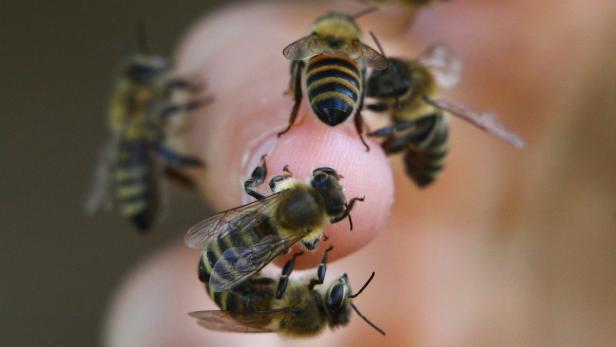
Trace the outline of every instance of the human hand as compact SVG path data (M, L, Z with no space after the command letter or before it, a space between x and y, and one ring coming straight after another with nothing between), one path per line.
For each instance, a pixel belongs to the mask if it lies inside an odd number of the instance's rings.
M280 139L274 134L286 125L292 101L282 93L288 82L288 63L279 52L288 43L304 34L309 23L331 7L312 5L244 5L216 13L198 25L187 38L179 53L179 72L201 72L217 102L191 116L188 136L192 150L208 160L207 172L193 172L202 193L219 209L237 206L241 199L241 183L264 152L269 152L269 173L276 174L288 163L297 177L307 177L314 167L328 165L342 173L347 197L366 195L366 201L357 205L353 215L355 230L349 232L346 223L336 224L328 234L335 248L331 260L354 253L383 231L382 237L363 252L330 265L328 279L336 272L349 272L352 283L360 283L375 269L378 277L358 301L364 313L388 331L388 345L463 345L465 334L478 328L455 300L459 298L484 309L491 302L482 297L483 260L475 254L482 246L478 239L492 232L507 207L517 201L507 187L524 185L523 170L516 168L519 154L470 127L453 122L452 154L440 182L424 192L414 189L401 168L398 158L392 159L393 170L376 143L370 142L372 150L366 154L349 121L335 128L326 127L314 117L304 99L301 112L302 121ZM388 55L415 56L421 47L435 40L446 40L460 51L465 67L462 86L453 97L485 110L493 110L529 139L529 147L542 136L541 116L549 110L543 101L561 93L558 76L566 71L579 74L568 62L551 62L547 72L545 60L554 54L554 45L542 46L543 42L566 42L567 28L575 21L589 21L591 17L551 16L552 29L546 29L544 11L527 12L529 4L494 4L484 1L441 4L420 17L412 31L407 26L408 13L401 10L372 14L359 20L361 25L376 32ZM106 336L111 345L153 345L210 346L233 345L289 345L275 336L222 334L199 329L186 312L214 307L195 275L199 253L176 245L142 264L124 285L113 307ZM355 317L351 326L310 341L315 345L372 345L385 341ZM299 267L315 264L321 253L316 252L313 257L301 257ZM396 187L396 202L390 223L384 227L391 210L394 183ZM565 11L568 7L553 2L540 8ZM576 51L578 61L589 57ZM520 112L522 99L526 112ZM511 64L514 55L519 63ZM458 289L453 294L448 286ZM481 345L487 341L482 334Z

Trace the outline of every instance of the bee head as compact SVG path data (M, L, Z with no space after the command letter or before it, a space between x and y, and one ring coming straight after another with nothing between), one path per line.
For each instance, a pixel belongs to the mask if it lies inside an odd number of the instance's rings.
M353 303L352 300L356 297L361 294L375 276L374 271L370 277L357 293L352 294L350 285L348 279L347 274L343 274L340 278L330 284L325 295L325 303L330 319L330 326L334 327L338 325L346 325L350 321L351 309L357 313L363 320L376 330L383 335L386 333L365 317Z
M367 82L366 93L367 96L379 98L380 97L399 97L407 93L413 82L407 64L402 60L395 58L390 58L388 68L384 70L373 70Z
M311 185L320 195L322 197L325 204L325 210L328 215L333 216L339 215L344 209L346 200L339 181L342 177L334 169L327 167L322 167L313 170L313 176L311 180Z
M348 45L359 39L361 31L355 21L354 17L350 14L339 12L329 12L316 20L312 28L312 34L318 37L320 41L327 46L330 50L335 51L342 50Z
M124 68L124 74L134 82L142 83L146 83L159 76L162 71L168 68L168 64L166 60L161 57L156 56L144 55L139 54L133 57Z
M342 276L330 284L325 293L325 305L330 319L329 323L332 328L339 325L346 325L350 321L351 311L351 289L349 284L347 275L343 274Z

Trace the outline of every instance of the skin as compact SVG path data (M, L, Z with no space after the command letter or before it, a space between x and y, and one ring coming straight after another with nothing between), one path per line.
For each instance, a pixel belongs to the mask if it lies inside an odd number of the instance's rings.
M389 161L372 141L366 154L354 131L351 121L332 129L318 122L304 99L300 113L301 122L279 140L273 135L284 127L293 101L282 93L288 83L288 63L280 52L286 44L303 35L311 21L331 6L306 5L248 4L214 13L195 25L181 44L178 55L181 72L197 72L206 78L217 102L191 116L186 139L193 154L208 159L207 172L191 171L202 193L216 208L225 209L247 200L239 186L264 152L269 152L269 173L278 174L287 163L297 178L308 177L315 166L331 166L343 175L347 198L366 195L353 212L355 228L351 233L345 221L327 230L335 248L329 260L344 258L330 265L326 282L347 271L356 290L374 269L377 278L355 302L367 316L387 331L386 341L354 316L351 325L309 341L315 346L392 344L430 346L558 345L577 341L599 345L615 338L612 327L616 303L606 283L616 283L606 265L616 261L606 247L616 241L610 233L615 195L604 188L616 175L612 169L598 167L614 148L600 142L605 130L591 128L578 115L591 104L602 104L596 118L616 108L593 95L614 95L607 76L616 69L596 70L607 64L605 44L609 41L610 1L598 0L581 7L574 1L515 1L499 3L479 0L438 5L421 14L410 31L407 11L390 9L360 19L359 24L376 32L388 55L415 55L431 41L444 40L456 47L464 62L462 86L446 96L497 114L526 138L529 148L520 153L456 119L452 120L452 151L445 170L433 187L419 192L404 174L399 156ZM219 334L201 329L185 314L192 310L215 309L195 275L198 252L177 243L151 256L129 274L112 301L104 336L107 346L238 346L303 345L306 341L291 343L274 335ZM316 266L322 253L298 258L297 268ZM382 118L368 117L372 130L383 123ZM580 129L598 136L570 137ZM366 246L379 233L381 237L354 256L344 257ZM568 59L554 59L565 51ZM600 124L615 124L604 117Z

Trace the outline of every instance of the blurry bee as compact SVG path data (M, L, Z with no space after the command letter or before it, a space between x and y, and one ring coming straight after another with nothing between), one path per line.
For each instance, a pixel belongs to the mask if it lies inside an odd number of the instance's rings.
M229 290L256 273L278 256L284 254L298 241L308 250L314 250L319 246L327 222L336 223L348 217L352 229L351 211L356 201L363 201L365 198L354 198L347 202L339 181L342 177L335 170L325 167L315 169L311 178L305 182L292 178L291 172L285 167L283 174L274 177L268 182L273 194L265 197L253 189L262 184L268 173L264 156L260 165L253 172L250 178L245 182L244 187L247 193L257 199L257 201L219 213L193 226L185 236L185 244L192 248L202 249L204 272L209 275L201 280L208 282L210 290L219 292Z
M118 203L121 214L126 218L130 219L139 231L146 232L152 225L159 209L160 188L159 179L163 172L169 177L190 186L191 181L177 169L182 166L202 167L202 162L196 158L181 155L163 146L165 121L168 117L197 107L203 104L205 100L196 100L181 104L172 104L172 94L177 91L192 93L200 87L187 81L170 77L170 64L166 59L146 52L133 55L123 64L112 95L108 114L109 128L111 136L99 161L93 186L86 202L86 211L92 213L96 211L104 204L109 204L112 194ZM141 51L147 51L144 43Z
M296 120L302 97L302 76L306 81L306 88L311 108L320 120L330 126L335 126L345 121L353 113L356 130L364 146L369 150L362 135L363 120L361 114L364 92L363 87L366 67L381 70L387 67L387 60L379 53L360 41L361 31L355 21L356 16L340 12L330 12L317 19L313 24L310 34L288 45L283 51L283 56L292 61L291 68L291 78L288 89L288 93L294 96L295 103L292 110L287 128L278 134L278 137L290 130ZM359 15L369 13L363 10Z
M473 111L459 104L437 99L441 89L451 88L458 83L461 67L461 63L452 49L442 44L434 44L416 59L389 58L389 69L382 71L375 71L369 76L366 95L375 98L378 102L366 107L377 112L387 111L391 114L393 125L372 132L368 135L383 138L382 148L389 154L404 152L404 161L407 173L418 187L424 187L433 182L442 170L448 150L448 120L446 113L455 115L494 135L518 148L524 147L524 141L514 132L510 130L490 113L481 113Z
M288 277L292 271L296 257L303 253L297 253L285 265L277 286L275 279L257 274L233 289L222 293L213 291L204 280L210 296L222 310L214 310L193 312L189 314L198 320L198 324L206 328L217 331L253 333L276 332L287 337L307 337L316 335L323 331L326 326L333 328L349 324L352 309L371 326L385 336L385 332L367 319L352 302L367 286L374 277L374 273L357 293L353 294L346 273L323 288L318 289L314 288L323 283L326 271L327 254L333 247L329 247L324 254L316 276L307 283L299 280L288 281ZM202 258L199 269L200 277L207 277L206 266Z

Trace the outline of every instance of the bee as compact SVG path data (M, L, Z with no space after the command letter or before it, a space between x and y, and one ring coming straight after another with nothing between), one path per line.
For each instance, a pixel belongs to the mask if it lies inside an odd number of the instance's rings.
M202 279L208 281L210 290L220 292L230 290L256 273L278 256L284 254L295 244L299 242L306 249L311 251L316 249L324 236L324 229L327 222L336 223L348 217L351 229L353 228L350 213L357 201L363 201L364 197L354 198L347 202L339 181L342 177L333 168L323 167L314 170L311 178L304 182L293 178L287 166L282 174L274 177L268 182L273 194L265 197L254 189L262 184L267 174L265 155L260 164L244 184L245 191L257 200L251 203L219 213L193 226L185 235L186 246L202 250L203 265L209 277Z
M108 114L109 129L111 136L99 160L93 185L86 203L86 211L93 214L104 204L109 205L111 200L116 200L121 214L132 222L139 231L146 232L151 228L158 212L161 192L159 180L163 173L172 179L189 186L192 182L177 169L184 166L200 167L204 164L197 158L180 154L164 146L165 121L171 116L193 109L204 104L208 100L193 100L180 104L174 104L171 100L175 92L193 93L200 88L189 81L170 77L170 63L161 56L140 52L130 57L122 66L111 97ZM146 47L141 51L148 51Z
M374 277L374 272L358 292L353 295L346 273L326 286L319 288L315 288L324 283L326 271L327 253L333 249L330 247L325 251L316 276L307 281L295 280L289 281L288 278L293 269L296 257L303 253L297 253L283 266L283 273L276 284L276 279L257 274L233 289L222 293L213 291L208 286L208 282L204 281L209 294L221 310L213 310L193 312L188 314L197 319L199 325L212 330L234 332L255 333L276 332L287 337L307 337L316 335L323 331L326 326L333 328L349 324L352 309L372 327L384 336L385 332L365 317L352 302L363 291ZM207 268L202 258L199 269L200 277L207 277Z
M381 70L386 68L388 63L384 56L360 41L361 31L355 20L357 16L365 14L370 11L363 11L356 16L340 12L330 12L317 19L314 23L309 34L290 44L283 51L283 55L291 61L291 77L287 93L294 96L294 105L291 112L287 128L277 134L281 136L290 130L296 120L302 99L302 78L305 78L309 102L313 111L321 121L330 126L335 126L345 121L350 115L354 113L354 121L357 132L367 151L369 148L362 135L363 120L361 114L363 105L364 85L364 78L366 67Z
M368 109L377 112L389 112L393 125L370 132L369 136L383 138L382 147L387 154L404 152L404 161L406 172L418 187L426 187L434 181L443 169L448 150L449 128L447 114L455 115L509 143L518 148L524 148L524 141L514 132L509 129L492 114L474 111L458 103L437 99L441 89L453 88L458 82L461 66L459 59L451 48L443 44L433 44L416 59L389 58L389 69L381 71L373 71L368 79L366 95L377 100L375 104L367 105Z

